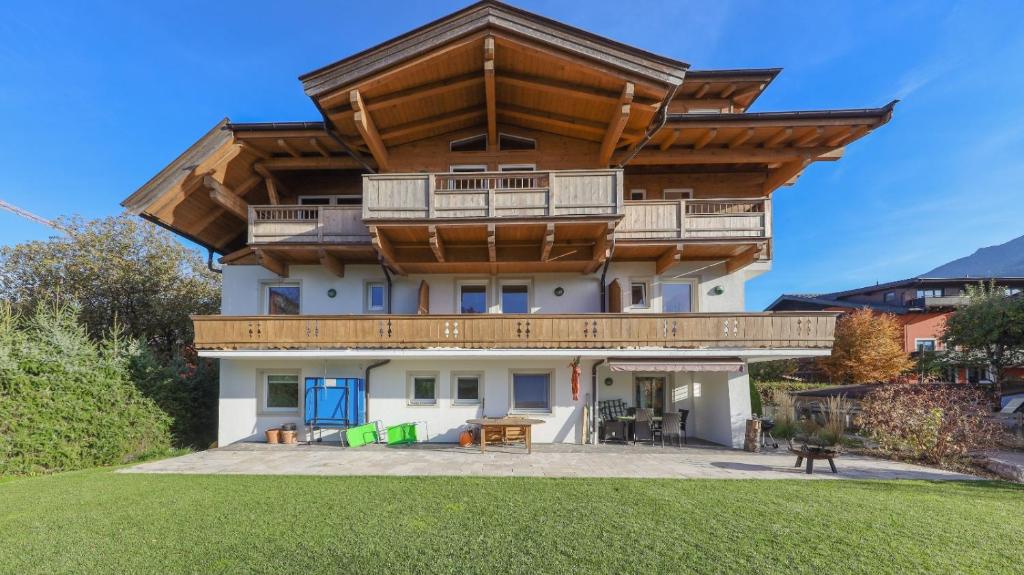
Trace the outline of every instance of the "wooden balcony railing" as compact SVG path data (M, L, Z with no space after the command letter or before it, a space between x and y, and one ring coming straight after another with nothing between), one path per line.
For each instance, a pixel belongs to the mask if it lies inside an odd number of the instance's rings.
M487 218L529 218L551 216L615 216L622 212L622 170L565 170L564 171L415 174L372 174L363 176L363 218L367 220Z
M565 315L417 315L325 316L193 316L196 347L203 350L266 349L416 349L439 348L496 349L571 349L704 348L802 348L829 349L833 341L836 314L825 312L699 314L587 314Z
M757 198L753 199L701 199L633 201L624 203L624 216L616 229L616 239L722 239L767 238L771 236L771 207L769 199Z
M301 205L279 206L249 206L249 231L248 240L250 244L295 243L313 244L318 243L370 243L370 238L367 226L362 221L362 210L360 206L307 206Z

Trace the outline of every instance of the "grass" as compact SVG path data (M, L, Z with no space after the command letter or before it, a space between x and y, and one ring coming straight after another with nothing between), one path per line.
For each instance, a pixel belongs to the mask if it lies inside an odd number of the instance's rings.
M0 573L190 572L213 573L569 573L751 572L1006 573L1020 568L1017 544L1024 539L1024 486L995 482L663 480L129 475L95 470L0 482Z

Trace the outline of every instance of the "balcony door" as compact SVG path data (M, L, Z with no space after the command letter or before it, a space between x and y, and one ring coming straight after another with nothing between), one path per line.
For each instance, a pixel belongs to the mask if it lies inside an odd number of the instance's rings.
M667 375L634 375L635 393L635 407L652 409L655 416L659 416L663 415L665 403L665 391L667 387Z

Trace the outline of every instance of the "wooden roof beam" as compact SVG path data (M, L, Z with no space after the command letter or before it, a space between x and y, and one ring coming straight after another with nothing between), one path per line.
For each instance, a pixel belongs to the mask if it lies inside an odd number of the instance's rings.
M852 127L826 141L824 145L831 147L842 146L862 136L868 132L870 128L866 125L860 125L862 126Z
M203 178L204 183L210 190L210 196L213 201L229 212L237 216L243 221L248 222L248 212L249 204L244 200L239 197L229 188L208 174Z
M723 148L707 148L700 150L685 149L676 147L663 152L656 150L643 149L630 163L631 165L692 164L760 163L767 164L778 162L782 163L804 159L818 161L837 161L843 155L837 149L817 147L807 148L783 148L769 149L746 147L733 149Z
M496 102L495 71L495 49L494 38L489 36L484 38L484 72L485 98L487 113L487 149L491 151L498 151L498 144Z
M718 97L722 99L726 99L730 97L738 88L737 84L733 83L729 83L722 89L718 96Z
M444 114L437 115L399 125L388 129L383 132L382 137L386 140L391 140L429 130L433 129L448 123L457 122L472 118L480 117L485 115L487 111L479 109L479 106L472 106Z
M693 98L700 99L704 97L708 92L711 86L709 82L704 82L693 95Z
M317 157L289 158L272 158L256 164L264 167L268 170L274 171L332 169L344 170L348 169L352 170L359 169L361 165L347 155L345 156L333 156L329 158Z
M659 149L662 151L669 149L678 139L682 131L678 129L670 129L666 130L665 129L666 135L662 140L659 145Z
M803 135L795 139L792 146L799 147L807 147L816 144L821 138L824 132L824 128L820 126L813 128Z
M258 263L265 268L283 278L289 277L289 266L279 259L266 252L266 250L261 248L254 248L253 251Z
M351 90L350 95L350 101L355 113L353 117L354 122L364 141L368 145L371 154L376 161L379 169L384 171L388 170L388 153L383 141L365 105L359 90Z
M327 158L331 158L331 153L323 144L318 138L313 137L309 139L310 144L322 157Z
M339 278L343 278L345 273L345 267L343 262L324 248L319 248L317 251L318 258L322 266Z
M762 251L763 247L764 246L759 245L755 246L752 246L727 260L726 265L727 273L732 273L754 262Z
M386 108L392 107L433 96L443 95L449 92L477 85L483 82L483 78L476 71L455 77L426 83L380 97L366 103L366 109L371 112ZM329 116L350 114L355 113L348 101L343 104L325 111Z
M793 129L791 128L782 128L766 140L763 144L763 148L774 148L780 145L781 143L792 135Z
M445 263L445 246L443 240L438 232L436 225L428 225L429 243L430 247L434 254L436 260L440 263Z
M754 128L748 128L743 130L728 143L727 146L728 148L732 149L736 148L741 145L747 141L753 136L754 132Z
M683 244L676 244L661 254L656 261L656 274L661 274L680 261L683 253Z
M767 195L771 193L779 187L786 184L800 173L812 161L808 159L802 159L784 163L772 171L762 186L762 192Z
M541 254L540 261L545 262L549 259L555 239L555 227L554 223L547 223L545 233L541 249Z
M609 222L604 233L598 237L593 247L592 254L592 261L584 268L583 274L590 274L596 272L604 262L612 257L615 248L614 237L615 223Z
M377 252L382 262L393 270L396 274L404 276L406 273L404 269L397 261L392 243L387 237L382 234L377 226L369 226L368 229L371 239L371 243Z
M279 147L283 149L290 155L293 157L298 158L302 157L302 154L292 146L289 142L282 138L278 138L276 142Z
M712 128L710 129L706 129L698 138L695 142L693 148L695 150L699 150L703 148L715 138L718 132L717 128Z
M496 78L497 83L519 87L533 91L542 91L555 95L588 100L599 103L613 103L619 101L620 93L611 92L592 86L573 84L545 78L529 76L503 71L502 75ZM631 105L636 108L640 108L650 112L658 111L659 103L653 100L634 97Z
M600 166L607 166L628 122L631 110L631 104L635 91L635 85L631 82L626 82L620 95L617 106L602 140L598 162Z
M280 197L279 192L286 192L278 179L264 166L260 164L253 164L254 171L264 178L269 200L272 205L280 205Z

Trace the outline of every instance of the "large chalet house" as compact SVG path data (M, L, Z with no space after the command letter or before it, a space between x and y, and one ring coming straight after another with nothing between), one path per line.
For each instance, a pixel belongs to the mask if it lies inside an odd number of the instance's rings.
M260 439L268 426L305 423L311 386L349 386L358 401L353 421L414 422L429 441L455 441L469 418L526 414L545 423L534 428L535 441L590 442L598 440L600 401L614 400L659 411L689 409L688 433L719 444L739 446L751 409L746 366L749 362L830 354L835 312L744 313L744 282L769 270L772 262L772 194L815 162L840 160L845 147L889 121L894 104L869 109L748 113L748 109L776 77L778 69L691 70L686 63L637 49L498 2L486 0L299 78L323 118L316 122L219 123L122 204L129 210L223 256L222 315L194 317L195 343L202 356L220 359L219 444Z

